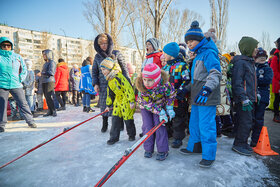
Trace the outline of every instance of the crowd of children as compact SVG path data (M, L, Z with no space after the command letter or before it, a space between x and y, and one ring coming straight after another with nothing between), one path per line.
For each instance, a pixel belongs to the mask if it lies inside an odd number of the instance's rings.
M123 57L119 51L113 49L112 37L104 33L97 36L94 45L97 53L94 59L89 57L84 61L80 70L77 65L73 66L69 74L67 65L62 58L55 67L52 51L48 50L43 51L43 56L46 62L42 71L31 71L32 61L25 60L27 77L23 83L26 98L30 111L26 109L26 102L19 103L23 115L30 127L36 127L29 113L34 113L35 109L32 92L34 82L37 83L34 90L37 94L38 110L42 109L42 98L43 92L48 103L49 111L45 116L56 116L56 111L53 100L53 87L57 99L61 107L57 110L65 110L66 96L69 86L72 94L72 101L75 106L79 106L80 93L83 93L83 112L89 112L93 110L90 106L90 101L93 95L99 94L99 106L102 112L106 110L111 111L103 114L103 125L101 131L106 132L108 125L108 117L112 115L112 124L110 132L110 137L106 144L112 145L119 141L120 132L125 122L129 142L135 140L136 130L133 116L138 102L142 117L142 132L140 136L147 133L164 119L165 123L144 143L144 157L149 158L153 156L155 145L157 149L156 159L162 161L166 159L169 153L169 138L173 137L172 148L180 148L186 135L190 134L186 148L182 148L178 151L183 154L201 154L202 158L198 165L202 167L210 167L216 159L217 143L216 138L223 134L234 139L232 150L240 154L248 156L252 155L252 150L257 144L264 121L264 114L268 105L273 102L274 117L273 121L280 123L279 110L280 71L279 64L280 37L275 43L277 48L270 52L271 57L267 63L268 54L263 48L258 48L258 41L251 37L242 37L238 45L241 55L237 55L233 52L224 54L220 53L218 41L215 35L215 29L209 29L207 33L203 33L197 21L193 21L185 36L185 43L178 44L174 42L167 43L161 51L159 39L151 38L146 41L147 56L141 67L141 71L135 81L135 74L129 73L125 65ZM11 41L5 40L0 52L4 52L6 45ZM1 110L2 124L2 130L5 123L5 116ZM2 97L6 88L0 86L0 96ZM250 144L247 143L251 133L251 139ZM272 95L270 90L272 82ZM273 95L274 100L270 102ZM14 90L11 90L15 96ZM1 56L1 60L5 59Z

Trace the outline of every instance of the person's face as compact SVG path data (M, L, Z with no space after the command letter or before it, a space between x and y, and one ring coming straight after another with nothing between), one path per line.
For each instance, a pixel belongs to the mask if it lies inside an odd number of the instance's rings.
M43 58L46 62L48 60L46 54L43 53Z
M164 54L164 58L166 62L173 59L173 57L165 53L162 54Z
M194 49L199 42L200 41L194 40L191 40L187 41L188 48L190 49Z
M258 48L256 47L253 52L252 57L255 57L258 51Z
M110 72L108 69L101 67L101 70L104 76L107 76Z
M195 56L194 52L189 51L189 55L190 59L194 59L195 57Z
M151 53L155 51L154 50L152 45L149 41L148 43L147 41L146 46L147 53Z
M39 76L41 76L41 72L39 72L38 74L37 72L37 76L41 77Z
M104 51L106 51L108 47L108 41L107 41L103 39L102 41L101 39L100 48Z
M146 88L147 87L152 87L155 81L154 79L146 78L143 77L143 82Z
M161 57L161 64L163 68L167 63L165 59L164 54L162 59Z
M4 50L11 51L12 47L11 43L7 42L2 42L1 45L1 49Z

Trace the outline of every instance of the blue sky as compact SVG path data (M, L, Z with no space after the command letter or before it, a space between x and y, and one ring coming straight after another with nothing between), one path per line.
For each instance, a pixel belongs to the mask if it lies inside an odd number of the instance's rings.
M23 28L40 31L47 31L55 34L64 35L62 29L64 29L67 36L76 37L76 38L80 37L86 39L93 39L97 35L93 31L91 25L88 23L83 15L84 8L82 4L85 0L0 0L1 11L0 12L0 23L5 23L11 26ZM280 35L280 0L230 0L229 9L229 23L227 29L227 38L228 44L232 44L238 42L243 35L251 36L259 40L261 38L262 32L268 32L270 35L272 48L274 47L273 43ZM181 9L187 8L201 14L204 20L205 24L202 28L204 32L208 30L210 23L210 9L208 0L173 0L172 6ZM188 26L185 28L181 28L187 30Z

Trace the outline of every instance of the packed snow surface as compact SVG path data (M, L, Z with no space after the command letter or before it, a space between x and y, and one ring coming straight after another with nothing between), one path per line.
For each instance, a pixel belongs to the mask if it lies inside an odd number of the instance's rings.
M139 138L138 134L141 132L142 121L140 112L134 115L137 132L137 136L136 141L129 142L128 137L125 130L121 132L120 141L113 145L107 145L106 141L109 139L109 131L102 133L100 131L102 124L102 117L97 117L68 132L0 170L0 186L22 186L26 187L37 186L43 187L58 186L75 187L94 186L106 173L123 155L125 150L133 145ZM169 155L165 161L158 161L155 159L156 149L152 159L144 158L144 150L142 146L126 161L104 185L109 187L113 186L128 187L153 187L164 186L168 187L203 186L211 187L234 186L238 187L243 186L278 186L273 182L273 178L264 164L262 158L255 155L248 157L239 155L231 150L233 140L223 136L217 139L218 143L216 160L212 168L208 169L200 168L198 164L201 159L201 155L183 155L179 153L177 149L170 148ZM53 137L62 132L65 127L70 127L79 123L99 113L99 109L92 113L86 113L82 112L82 107L77 107L69 106L66 111L59 111L57 117L39 117L35 118L38 128L34 129L28 128L27 124L23 121L13 122L8 123L6 127L6 132L0 134L0 166L15 158L41 143L48 140ZM186 146L188 137L186 137L182 148Z

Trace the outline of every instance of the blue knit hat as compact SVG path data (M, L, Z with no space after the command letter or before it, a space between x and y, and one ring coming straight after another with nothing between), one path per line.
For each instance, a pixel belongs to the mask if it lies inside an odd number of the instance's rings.
M186 32L185 37L185 42L188 43L186 42L190 40L194 40L201 41L204 37L204 35L200 27L199 26L199 25L198 21L193 21L191 24L191 25L190 29Z
M173 42L166 44L163 49L164 52L169 55L175 58L178 57L180 49L179 46L176 42Z

